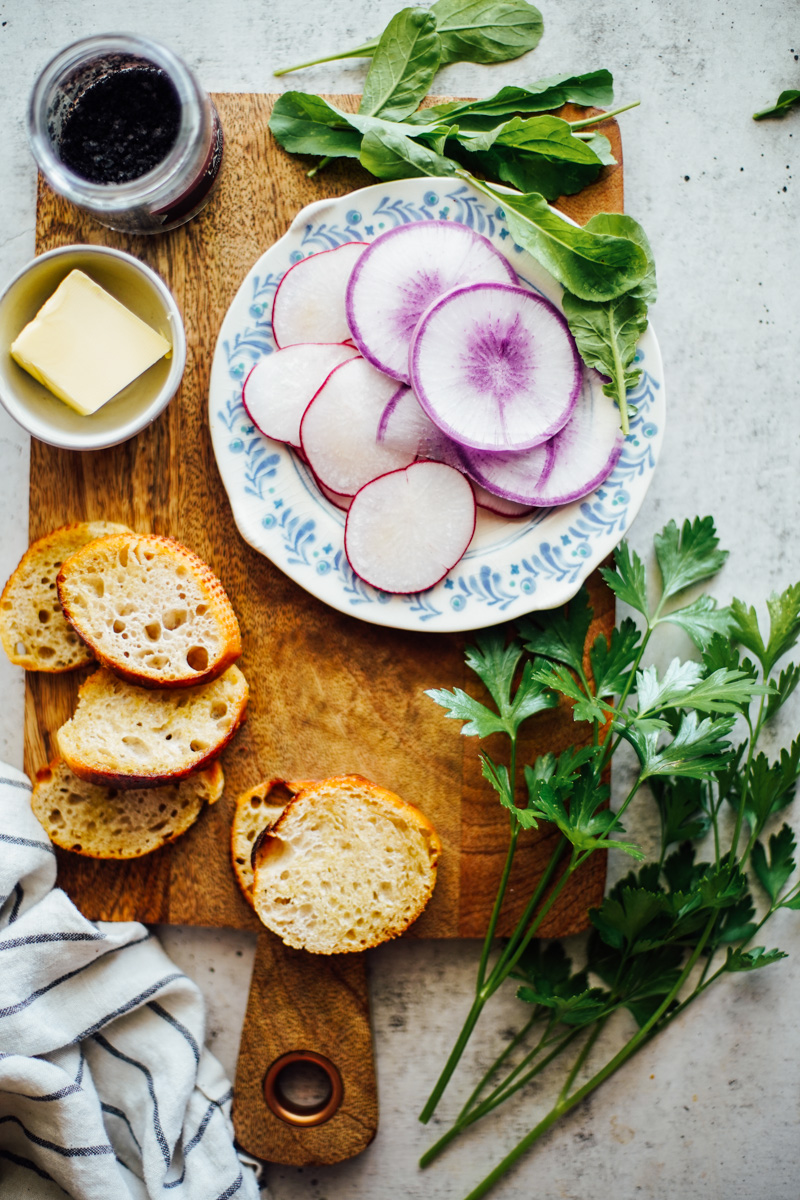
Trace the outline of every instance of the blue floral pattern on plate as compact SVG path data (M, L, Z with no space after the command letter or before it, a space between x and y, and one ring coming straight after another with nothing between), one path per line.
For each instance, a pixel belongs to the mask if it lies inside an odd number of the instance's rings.
M422 220L451 220L467 225L489 239L512 263L524 284L558 304L562 289L510 238L502 209L487 202L464 183L428 177L375 185L336 199L319 201L300 211L288 232L259 259L244 280L223 322L213 360L209 400L209 421L216 458L241 536L301 586L336 609L387 627L446 632L478 628L565 603L627 532L652 479L663 435L665 410L663 373L658 344L651 328L645 333L636 352L643 376L628 398L637 409L620 458L610 477L594 493L568 505L536 512L527 519L507 520L480 510L475 536L467 553L439 584L424 593L399 596L378 591L353 574L343 550L345 515L322 496L306 468L289 448L264 437L251 422L242 402L242 384L257 361L276 350L271 327L272 298L285 272L304 257L354 241L370 241L389 228ZM600 377L587 370L583 386L599 390Z

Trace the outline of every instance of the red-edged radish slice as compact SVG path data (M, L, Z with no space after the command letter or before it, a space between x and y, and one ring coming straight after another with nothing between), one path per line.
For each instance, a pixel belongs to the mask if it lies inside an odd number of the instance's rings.
M464 470L478 485L482 485L488 492L504 499L533 506L534 502L528 498L544 481L551 471L555 455L554 439L542 445L525 451L477 451L462 446L460 455Z
M383 592L408 594L424 591L438 583L464 554L473 536L476 517L475 497L468 481L458 470L441 463L418 461L405 468L382 475L364 486L354 497L345 524L345 552L354 573Z
M428 307L413 333L409 357L411 383L427 415L450 437L464 446L486 450L523 450L546 442L566 423L578 397L581 383L580 359L565 319L552 304L522 288L498 283L480 283L453 289Z
M567 425L540 451L549 451L552 456L549 467L536 478L528 466L530 456L537 452L482 454L466 450L462 451L467 472L490 489L511 499L539 507L549 507L568 503L592 492L608 477L620 456L624 440L619 425L619 415L614 401L603 394L599 387L592 388L586 381L580 398Z
M337 493L326 487L317 479L315 481L322 495L335 507L343 511L348 511L353 499L353 495L344 495Z
M245 408L256 426L268 437L287 443L296 448L300 446L300 421L309 403L334 368L358 355L358 351L350 345L306 343L287 347L262 358L252 369L245 380L242 397Z
M332 250L318 252L292 266L286 273L278 287L273 301L272 318L273 335L279 348L300 343L343 342L350 339L350 331L347 323L345 299L347 286L353 267L366 248L366 243L355 242L345 244Z
M440 295L458 285L482 281L517 283L516 272L488 240L465 226L449 221L423 221L400 226L379 236L359 258L353 269L347 289L347 315L351 333L363 356L385 373L408 384L408 351L411 337L421 313Z
M497 495L489 491L476 481L472 481L473 489L478 507L496 515L512 519L530 515L534 510L535 506L523 504Z
M378 428L386 407L398 391L398 382L377 371L362 358L355 358L338 367L331 373L306 410L300 428L302 449L314 474L327 488L344 495L355 494L363 485L377 476L409 464L417 457L416 445L392 444L378 440Z

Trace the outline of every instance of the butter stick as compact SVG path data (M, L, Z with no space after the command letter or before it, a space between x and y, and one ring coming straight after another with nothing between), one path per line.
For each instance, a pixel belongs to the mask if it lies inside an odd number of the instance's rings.
M171 350L170 343L80 270L72 270L34 318L21 332L11 346L11 354L15 361L55 395L83 416L94 413L146 370Z

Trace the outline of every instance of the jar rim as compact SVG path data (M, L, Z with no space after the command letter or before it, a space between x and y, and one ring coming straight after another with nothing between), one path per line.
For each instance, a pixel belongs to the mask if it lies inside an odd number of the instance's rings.
M54 188L71 201L110 213L122 211L153 200L170 183L186 154L187 146L192 146L202 131L205 95L186 63L175 53L160 43L138 34L98 34L75 41L58 52L40 72L31 94L28 110L28 134L32 152L39 168ZM47 129L47 104L53 89L84 65L106 54L127 54L149 60L168 76L177 93L180 107L180 124L174 144L163 160L141 176L121 183L97 183L84 178L66 166L57 154Z

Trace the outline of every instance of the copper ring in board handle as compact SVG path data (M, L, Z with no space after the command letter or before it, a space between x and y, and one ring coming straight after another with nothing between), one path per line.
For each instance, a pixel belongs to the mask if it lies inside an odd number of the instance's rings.
M264 1079L263 1088L265 1101L272 1112L282 1120L291 1125L302 1127L321 1125L333 1117L340 1107L343 1097L343 1085L339 1071L330 1059L314 1051L300 1050L283 1054L272 1063ZM319 1067L326 1077L330 1086L329 1096L320 1104L302 1105L291 1101L281 1092L279 1080L284 1069L296 1063L309 1063Z

